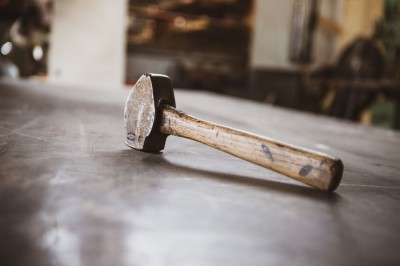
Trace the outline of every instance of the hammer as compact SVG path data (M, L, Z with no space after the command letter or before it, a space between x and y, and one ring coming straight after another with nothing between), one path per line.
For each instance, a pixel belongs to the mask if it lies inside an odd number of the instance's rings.
M194 140L258 165L277 172L324 191L334 191L340 183L343 171L343 165L340 159L328 155L287 144L273 139L252 134L195 118L175 109L176 105L172 84L168 76L156 74L146 74L141 76L133 88L126 102L124 117L125 127L127 132L126 143L129 147L146 152L158 152L164 149L167 136L172 135Z

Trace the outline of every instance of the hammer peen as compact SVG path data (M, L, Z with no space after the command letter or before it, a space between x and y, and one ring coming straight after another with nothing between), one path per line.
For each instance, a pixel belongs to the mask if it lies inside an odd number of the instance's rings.
M309 150L268 138L248 133L195 118L175 109L175 99L172 85L169 77L157 74L147 74L141 76L133 88L126 102L124 120L127 133L126 138L126 143L129 147L146 152L157 152L163 150L167 136L172 135L194 140L245 160L282 174L321 190L334 191L340 183L343 171L343 165L340 159L321 153Z

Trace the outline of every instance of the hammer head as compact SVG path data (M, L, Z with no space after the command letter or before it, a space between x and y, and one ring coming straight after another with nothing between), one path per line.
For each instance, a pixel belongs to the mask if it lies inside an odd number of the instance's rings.
M159 132L162 112L161 105L166 104L175 108L175 100L171 81L168 76L156 74L144 74L140 78L134 86L126 102L124 118L127 135L126 136L126 144L132 148L148 152L158 152L164 148L167 135Z

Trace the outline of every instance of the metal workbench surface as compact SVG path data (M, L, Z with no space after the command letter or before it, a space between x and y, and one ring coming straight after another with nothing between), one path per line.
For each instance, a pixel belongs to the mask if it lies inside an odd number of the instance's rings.
M164 152L156 154L142 153L124 146L123 109L129 90L118 88L108 90L86 87L44 84L36 81L0 81L0 265L248 265L400 265L400 133L372 128L313 115L295 112L262 104L200 92L177 90L177 108L200 118L274 138L333 155L342 159L345 167L342 183L335 193L320 192L280 175L190 140L169 136Z

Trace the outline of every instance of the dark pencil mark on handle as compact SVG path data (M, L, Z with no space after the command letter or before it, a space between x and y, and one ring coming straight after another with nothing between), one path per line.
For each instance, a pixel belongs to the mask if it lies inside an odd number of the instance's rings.
M306 165L304 166L303 166L299 172L300 175L302 176L306 176L312 171L313 167L310 165Z
M269 152L269 148L264 144L261 145L261 146L265 154L270 161L274 161L273 157L270 151Z

